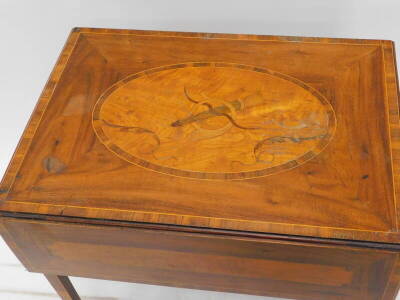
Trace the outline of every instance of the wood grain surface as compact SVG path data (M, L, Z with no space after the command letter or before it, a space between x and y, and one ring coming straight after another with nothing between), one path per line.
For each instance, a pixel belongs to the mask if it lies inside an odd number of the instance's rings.
M399 185L399 142L398 98L393 43L388 41L165 32L77 28L72 32L26 129L0 187L0 210L7 212L22 212L40 215L54 215L190 226L340 239L396 243L400 241L396 192Z
M81 299L75 290L67 276L49 275L45 275L46 278L57 292L62 298L62 300L81 300Z
M24 258L31 262L29 271L133 282L261 295L310 300L362 300L393 299L397 292L395 285L398 268L398 253L380 249L368 249L297 242L280 241L272 239L234 237L222 235L196 234L158 230L151 230L128 228L113 226L76 225L62 223L4 218L1 221L7 234L21 248ZM64 294L59 278L53 275L47 275ZM64 299L75 299L73 295Z
M333 134L335 127L334 113L328 101L316 91L293 78L262 69L243 65L220 63L189 63L156 68L132 75L115 84L104 93L96 105L93 115L94 127L99 138L109 149L132 163L164 173L201 179L242 179L271 174L297 166L312 158L326 146Z

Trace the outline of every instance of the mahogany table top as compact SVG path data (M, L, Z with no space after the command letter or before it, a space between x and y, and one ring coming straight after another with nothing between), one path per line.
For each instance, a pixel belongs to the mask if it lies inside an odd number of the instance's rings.
M384 40L341 39L100 29L77 28L72 31L28 124L0 187L0 211L108 220L130 221L292 235L380 242L399 243L398 206L400 139L397 78L393 42Z

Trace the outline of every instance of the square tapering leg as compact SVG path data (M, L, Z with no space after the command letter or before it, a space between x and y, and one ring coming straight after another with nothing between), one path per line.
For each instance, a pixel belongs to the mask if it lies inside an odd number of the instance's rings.
M61 298L63 300L80 300L79 296L68 277L66 276L61 276L44 274L47 279L56 291Z

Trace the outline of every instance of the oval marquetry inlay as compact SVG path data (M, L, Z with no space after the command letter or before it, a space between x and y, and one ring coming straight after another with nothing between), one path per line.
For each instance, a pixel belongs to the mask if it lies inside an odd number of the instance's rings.
M312 158L326 146L333 134L335 127L335 117L332 107L324 97L307 85L289 76L264 69L236 64L220 63L191 63L162 67L148 70L129 76L111 87L101 96L95 107L93 114L93 126L98 136L108 149L130 162L157 171L173 175L204 179L243 179L262 176L295 167Z

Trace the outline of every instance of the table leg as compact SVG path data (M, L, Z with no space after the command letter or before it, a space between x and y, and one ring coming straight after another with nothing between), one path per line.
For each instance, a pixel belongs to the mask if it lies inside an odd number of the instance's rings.
M80 298L73 286L71 282L67 276L63 276L44 274L44 275L61 298L63 300L80 300Z

